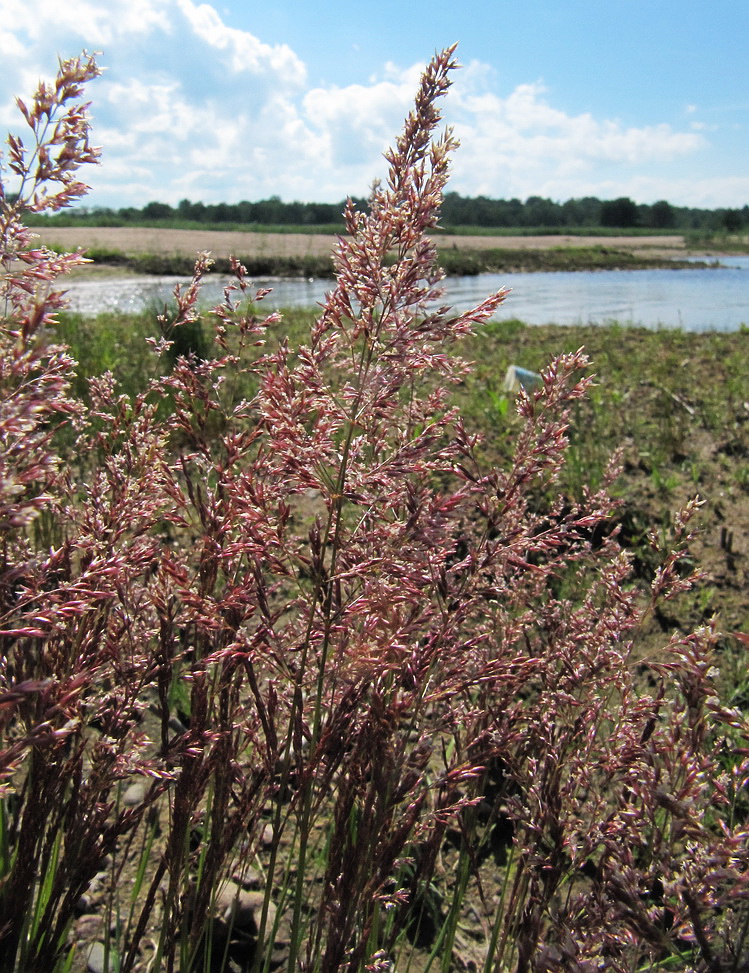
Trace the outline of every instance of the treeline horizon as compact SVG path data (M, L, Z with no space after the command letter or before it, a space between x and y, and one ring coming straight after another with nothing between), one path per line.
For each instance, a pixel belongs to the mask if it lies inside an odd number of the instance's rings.
M604 201L594 197L573 198L561 203L538 196L532 196L523 201L519 199L493 199L485 196L465 197L450 191L444 197L440 222L444 230L463 227L473 227L490 229L537 228L560 231L567 229L642 229L686 231L739 232L749 227L749 207L708 209L673 205L664 200L649 204L640 204L627 197ZM254 202L223 203L209 204L183 199L176 206L156 201L147 202L142 208L83 207L52 216L31 218L30 223L49 223L59 225L121 226L144 224L256 225L271 226L324 227L343 226L342 213L345 203L284 202L278 195ZM366 199L353 199L359 209L367 209Z

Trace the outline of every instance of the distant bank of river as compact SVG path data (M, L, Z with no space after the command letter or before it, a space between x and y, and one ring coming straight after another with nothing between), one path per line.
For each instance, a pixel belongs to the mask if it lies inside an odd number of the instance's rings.
M676 270L545 272L529 274L482 274L474 276L445 278L446 301L460 311L480 303L490 293L505 285L512 290L496 317L517 318L531 324L606 324L614 321L654 328L679 328L686 331L734 331L749 323L749 256L722 257L722 267ZM112 278L74 279L67 286L72 310L90 314L106 311L136 312L146 309L160 309L169 302L175 285L186 279L170 277L122 277ZM273 287L264 304L268 309L319 305L334 284L328 280L283 279L270 281L254 280L255 285ZM207 280L202 292L205 305L221 302L225 277Z

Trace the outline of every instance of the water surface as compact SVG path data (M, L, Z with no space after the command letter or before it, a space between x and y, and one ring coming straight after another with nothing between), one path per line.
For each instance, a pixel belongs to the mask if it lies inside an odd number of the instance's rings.
M502 318L516 317L530 324L606 324L614 321L653 328L677 328L687 331L734 331L749 323L749 256L722 257L723 266L680 270L656 270L485 274L467 277L450 277L445 280L446 302L463 311L481 302L489 294L505 285L512 291L496 316ZM91 315L100 311L136 311L161 308L170 301L175 284L185 282L186 278L164 277L126 277L113 279L77 280L70 283L68 292L72 309ZM269 309L285 307L313 307L323 301L334 284L329 280L286 279L269 281L257 279L254 285L272 287L272 292L262 304ZM208 306L221 302L227 278L209 278L202 291L203 302Z

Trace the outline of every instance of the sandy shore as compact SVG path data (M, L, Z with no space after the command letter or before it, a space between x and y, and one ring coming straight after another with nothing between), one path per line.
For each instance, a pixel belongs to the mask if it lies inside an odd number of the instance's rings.
M147 253L191 256L200 251L209 251L216 257L261 255L278 257L291 256L320 256L330 253L336 238L325 234L260 233L227 231L105 227L71 227L49 228L36 228L42 243L72 250L81 247L112 249L127 254ZM439 235L439 247L463 249L548 249L556 247L574 247L603 246L626 249L652 256L681 256L686 252L683 236L577 236L563 235L541 236L465 236Z

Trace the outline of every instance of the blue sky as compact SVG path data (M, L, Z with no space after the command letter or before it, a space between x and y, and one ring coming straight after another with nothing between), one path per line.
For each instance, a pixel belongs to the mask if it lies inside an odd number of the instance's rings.
M105 74L90 86L95 142L103 147L103 165L85 171L92 189L88 205L127 206L158 200L176 204L182 197L206 202L254 200L276 194L285 200L339 201L349 194L362 196L385 169L381 154L398 131L423 66L434 50L458 41L461 64L443 111L461 139L449 187L465 195L485 194L497 198L546 196L559 201L586 195L709 207L742 206L749 202L749 6L747 0L527 0L326 0L322 2L279 0L0 0L0 127L22 133L12 97L30 95L39 78L54 75L57 55L70 56L84 49L100 51Z

